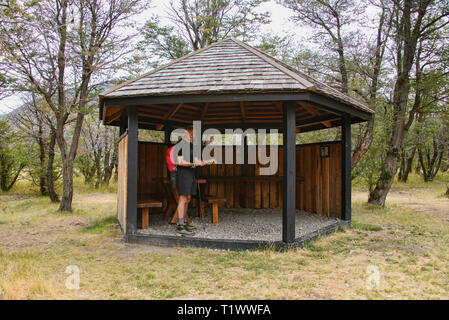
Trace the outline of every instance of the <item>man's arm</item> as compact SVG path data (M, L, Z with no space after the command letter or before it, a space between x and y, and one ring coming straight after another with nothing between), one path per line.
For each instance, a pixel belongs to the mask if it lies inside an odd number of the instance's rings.
M178 156L178 161L177 165L183 167L194 167L195 165L195 163L193 163L186 161L185 160L182 156Z

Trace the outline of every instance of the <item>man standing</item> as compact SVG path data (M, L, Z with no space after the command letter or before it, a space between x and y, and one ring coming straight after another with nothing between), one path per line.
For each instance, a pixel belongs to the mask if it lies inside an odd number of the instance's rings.
M176 177L176 181L179 197L177 210L178 218L177 230L176 235L179 236L185 236L194 235L194 231L195 227L187 223L185 218L186 216L188 207L191 200L191 196L195 196L197 192L197 182L195 176L195 172L194 168L197 166L205 166L205 162L193 157L193 146L192 142L194 138L193 130L189 128L181 141L176 145L174 150L175 156L175 161L177 166Z

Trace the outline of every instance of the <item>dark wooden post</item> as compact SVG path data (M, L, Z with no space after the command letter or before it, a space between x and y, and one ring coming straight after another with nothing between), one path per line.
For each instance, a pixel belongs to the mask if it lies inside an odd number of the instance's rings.
M172 142L171 141L170 137L171 139L172 127L168 124L164 126L164 143L168 144Z
M292 243L295 239L295 218L296 174L296 126L295 101L287 101L283 103L283 205L282 222L283 226L282 233L282 238L285 243Z
M342 124L341 128L342 132L342 219L346 221L351 221L351 127L350 116L346 114L342 118Z
M127 113L123 112L120 118L120 127L119 136L123 135L125 132L127 127L126 114Z
M138 159L138 119L137 108L131 106L127 108L128 114L128 170L127 193L127 233L135 233L137 230L137 191Z

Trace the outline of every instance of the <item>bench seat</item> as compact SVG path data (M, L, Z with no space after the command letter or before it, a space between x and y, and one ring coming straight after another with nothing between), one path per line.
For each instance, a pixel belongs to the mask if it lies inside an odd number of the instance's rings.
M215 196L207 195L209 196L203 196L202 199L201 218L204 218L204 208L206 203L210 204L212 208L212 223L214 224L218 224L218 208L219 204L223 204L226 202L226 198L223 198Z

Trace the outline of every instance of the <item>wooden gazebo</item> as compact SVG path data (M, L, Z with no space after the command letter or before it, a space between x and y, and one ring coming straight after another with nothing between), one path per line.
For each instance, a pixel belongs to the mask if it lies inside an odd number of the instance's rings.
M135 239L138 217L137 198L142 189L157 189L154 179L167 176L164 157L172 129L186 127L196 120L201 120L203 130L212 127L221 130L228 128L277 128L283 135L283 144L280 148L281 165L276 175L279 179L267 179L267 185L256 179L242 187L241 180L210 181L208 189L228 196L226 206L245 207L282 207L282 241L288 244L295 243L295 208L337 217L347 223L351 221L351 124L370 120L373 115L373 111L346 95L306 75L259 50L237 40L228 38L201 49L130 81L124 83L100 94L100 117L105 125L119 126L121 135L119 164L118 209L119 221L127 240ZM342 141L299 146L295 142L297 133L323 129L338 126L342 128ZM205 175L248 176L257 176L257 164L253 167L244 165L231 169L224 164L202 170ZM165 144L159 144L138 142L138 128L165 131ZM320 157L320 146L329 146L330 157Z

